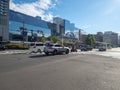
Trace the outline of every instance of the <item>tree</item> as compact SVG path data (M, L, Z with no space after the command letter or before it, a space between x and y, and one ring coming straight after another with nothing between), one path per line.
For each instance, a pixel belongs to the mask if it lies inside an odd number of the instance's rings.
M95 39L94 35L90 34L89 33L86 39L86 43L92 46L93 46L94 43L95 45Z
M40 41L44 43L48 40L43 36Z
M56 36L52 36L50 39L51 42L53 43L57 43L61 40Z

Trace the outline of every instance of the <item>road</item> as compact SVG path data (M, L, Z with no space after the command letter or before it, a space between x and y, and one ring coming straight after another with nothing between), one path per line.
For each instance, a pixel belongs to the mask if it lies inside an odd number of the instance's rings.
M16 54L11 55L0 55L0 90L120 90L120 61L119 59L115 59L108 57L93 55L78 54L60 55L50 56L41 55L21 54Z

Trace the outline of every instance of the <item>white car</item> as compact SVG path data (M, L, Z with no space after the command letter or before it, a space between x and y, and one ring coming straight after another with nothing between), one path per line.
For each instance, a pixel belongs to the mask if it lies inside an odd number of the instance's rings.
M46 46L44 48L44 52L47 56L50 52L51 53L54 55L58 53L64 53L69 54L70 50L68 47L63 46L59 44L46 44Z
M44 50L45 44L41 42L34 42L36 43L31 43L30 46L30 52L37 53L37 52L42 53Z

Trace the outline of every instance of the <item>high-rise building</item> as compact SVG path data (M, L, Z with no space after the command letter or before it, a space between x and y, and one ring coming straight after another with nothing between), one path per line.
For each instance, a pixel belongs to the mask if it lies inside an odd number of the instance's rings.
M53 19L53 23L57 25L56 30L59 36L63 35L62 34L66 35L64 34L69 34L70 32L70 35L67 36L71 36L71 32L72 33L74 33L75 28L76 30L75 24L70 22L69 20L63 19L59 17L56 17ZM73 34L73 36L74 36L74 35Z
M65 26L64 24L65 28L65 33L70 32L74 32L75 28L75 24L70 22L70 21L65 19Z
M9 0L0 0L0 41L8 41L9 39L9 28L8 30L9 24Z
M103 42L109 43L110 44L114 47L117 47L118 45L118 33L115 33L111 31L108 31L104 33L103 38Z
M62 34L65 34L65 20L59 17L55 17L54 19L53 17L53 23L55 23L57 25L56 30L59 36L62 36Z
M51 36L59 36L58 32L57 31L57 24L49 22L47 23L49 28L51 31Z

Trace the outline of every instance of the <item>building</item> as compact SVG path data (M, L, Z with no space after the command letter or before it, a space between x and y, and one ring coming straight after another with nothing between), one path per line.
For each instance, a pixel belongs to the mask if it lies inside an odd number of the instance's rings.
M58 36L62 36L62 34L65 34L65 20L59 17L55 17L54 19L53 17L53 23L56 24L56 31L58 34Z
M110 44L114 47L117 47L118 45L118 33L115 33L111 31L108 31L104 33L103 38L103 42L109 43Z
M120 32L118 35L118 44L120 48Z
M10 37L10 41L39 41L40 37L43 35L47 37L50 36L51 31L50 30L48 27L48 25L46 21L41 20L41 17L34 17L27 15L17 12L16 12L12 10L10 10L9 26L9 31L10 35L9 39Z
M97 32L97 34L95 36L96 41L99 42L103 42L103 33L101 32Z
M74 32L75 28L75 24L70 22L69 20L65 20L65 26L64 24L65 28L65 33L70 32Z
M72 38L72 39L75 38L74 31L76 29L75 24L70 22L69 20L63 19L59 17L55 17L55 18L53 18L53 24L57 25L55 27L56 27L56 32L54 31L55 35L61 36L64 35L64 37L66 37L66 38ZM55 29L54 30L55 30Z
M57 31L57 24L49 22L48 23L47 22L48 26L51 31L51 36L59 36L59 33Z
M9 0L0 0L0 41L8 41L9 39L9 29L8 31L9 23Z

